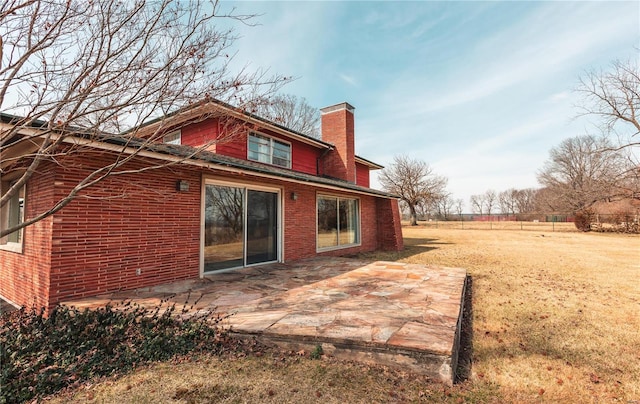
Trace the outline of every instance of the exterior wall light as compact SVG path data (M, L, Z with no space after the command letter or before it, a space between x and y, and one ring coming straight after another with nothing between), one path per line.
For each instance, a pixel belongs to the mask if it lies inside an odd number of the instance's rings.
M188 192L189 190L189 183L185 180L178 180L176 184L176 190L179 192Z
M292 192L290 196L292 201L293 199L294 201L298 199L298 194L294 192Z

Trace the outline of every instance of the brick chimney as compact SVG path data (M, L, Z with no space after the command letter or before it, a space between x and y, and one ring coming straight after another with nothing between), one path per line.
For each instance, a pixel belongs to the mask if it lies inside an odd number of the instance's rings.
M354 107L344 101L343 103L338 104L320 109L321 115L321 124L322 140L334 145L334 149L325 156L324 161L324 174L328 176L354 183L356 182L355 151L354 128Z

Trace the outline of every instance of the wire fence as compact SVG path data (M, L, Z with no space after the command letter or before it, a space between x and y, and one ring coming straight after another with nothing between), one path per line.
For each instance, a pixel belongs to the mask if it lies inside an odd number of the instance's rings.
M467 214L454 216L447 220L439 218L418 218L418 224L427 228L442 229L500 230L544 231L551 232L574 232L579 231L574 224L575 217L571 215L555 214L517 215L476 215ZM592 219L591 229L595 231L612 232L637 233L640 222L640 214L595 214Z
M553 222L519 221L451 221L453 220L444 221L433 219L426 221L418 221L419 225L429 228L442 229L461 229L484 230L520 230L543 231L552 231L550 232L561 231L565 232L574 231L578 231L573 222Z

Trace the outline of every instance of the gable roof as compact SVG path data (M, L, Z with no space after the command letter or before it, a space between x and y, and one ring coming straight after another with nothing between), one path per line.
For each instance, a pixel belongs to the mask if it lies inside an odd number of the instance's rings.
M222 101L214 99L207 99L182 108L125 131L120 135L126 135L135 132L136 137L144 137L151 134L168 121L171 121L163 130L168 131L174 130L207 117L216 110L228 115L263 126L272 131L324 150L332 150L335 145L286 127ZM25 118L0 111L0 121L9 124L16 124ZM378 170L385 167L357 155L355 159L357 163L363 164L374 170ZM47 121L41 120L30 120L23 126L34 128L42 128L47 125ZM77 132L82 132L82 128L67 128Z
M265 164L222 155L189 146L147 142L143 139L123 139L122 137L106 136L99 142L89 140L90 145L97 148L112 149L107 146L102 148L100 144L116 146L118 151L122 151L122 147L129 148L131 153L137 152L144 156L146 151L152 154L147 157L173 160L179 163L217 169L230 169L263 177L282 179L300 183L306 183L330 189L342 190L391 199L398 199L398 196L382 191L360 186L349 182L337 179L317 176Z
M129 132L137 131L135 135L144 137L147 133L151 133L164 123L170 118L171 123L164 129L167 131L175 130L210 114L215 110L223 111L224 113L249 122L257 123L264 126L272 131L300 141L322 149L333 149L334 145L332 144L291 129L245 110L216 99L207 99L177 110L164 116L156 118L128 131ZM384 167L361 157L356 155L355 158L358 163L363 164L373 169L382 169Z
M130 130L126 133L136 132L136 136L143 137L154 132L164 124L166 126L165 130L174 130L212 115L217 112L220 112L226 116L231 116L252 123L257 124L272 131L300 141L322 149L332 149L333 145L329 143L302 133L293 130L252 113L219 100L213 99L207 99L177 110L161 117L156 118Z
M106 143L132 146L139 149L144 145L145 149L162 154L163 147L168 150L181 147L188 148L190 146L176 145L150 144L139 138L152 133L164 124L168 120L172 121L165 130L177 129L204 117L216 110L243 120L260 124L273 131L325 150L332 150L335 145L293 130L219 100L213 99L206 99L145 123L129 130L119 135L103 134L98 140ZM348 182L300 173L282 169L275 166L266 165L219 155L204 151L198 151L197 155L201 157L207 155L205 160L214 163L236 160L232 165L239 168L252 169L258 172L280 173L280 177L299 177L311 182L319 180L334 182L342 188L355 190L357 189L375 191L369 188L355 186ZM7 124L16 124L25 118L0 112L0 121ZM356 155L355 161L372 169L380 169L384 167ZM36 129L46 127L47 121L42 120L28 121L25 126ZM81 128L72 128L75 137L84 138ZM122 136L133 132L139 135L134 138ZM184 153L174 151L176 157L184 157ZM380 196L397 197L380 191ZM192 148L191 154L197 149Z

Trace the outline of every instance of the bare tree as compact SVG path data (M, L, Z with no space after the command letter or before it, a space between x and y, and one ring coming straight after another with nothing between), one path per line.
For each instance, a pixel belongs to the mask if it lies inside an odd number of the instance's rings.
M539 190L534 188L527 188L525 189L516 190L514 197L515 208L514 213L522 214L533 213L536 209L536 200Z
M455 200L455 206L456 212L460 218L461 220L462 218L464 206L464 201L461 199L459 198Z
M546 189L547 203L555 211L577 212L591 206L596 202L610 199L620 196L620 185L625 176L627 160L617 151L612 149L610 142L604 138L598 138L591 136L579 136L564 140L559 146L551 149L549 158L542 169L538 174L538 180Z
M123 146L110 162L80 179L70 192L45 209L15 226L1 229L1 237L57 212L83 191L108 177L132 171L123 167L136 155L123 153L135 141L139 151L157 141L167 128L161 122L154 133L147 133L144 142L138 139L140 124L203 100L212 99L222 100L242 110L254 110L255 102L276 91L286 81L285 77L268 75L264 72L232 71L230 65L233 55L230 48L236 37L232 30L215 24L221 20L249 24L251 15L237 15L234 10L223 12L218 2L161 0L152 2L111 0L89 1L7 0L0 5L0 41L2 45L0 60L0 110L18 116L0 128L0 175L11 184L2 194L0 206L4 206L15 197L43 162L51 161L64 165L64 155L83 152L83 145L66 141L70 136L81 136L85 141L117 138ZM204 112L196 119L206 119L208 113ZM11 151L21 150L19 156Z
M470 200L471 207L473 213L477 213L480 215L482 215L484 211L484 206L485 202L484 199L484 195L480 194L476 195L471 195Z
M584 115L591 115L600 119L602 132L611 139L610 147L624 152L624 156L628 161L625 180L618 185L626 190L628 197L640 200L640 183L638 179L638 167L640 167L640 63L636 57L625 62L621 61L614 61L608 71L593 72L583 75L578 90L584 97L584 101L581 107Z
M396 156L392 165L382 170L379 176L379 179L384 189L389 192L398 195L401 199L408 207L410 215L410 221L411 225L417 225L417 210L419 206L427 207L432 206L434 202L443 196L446 192L447 179L434 173L431 167L424 161L410 159L406 156Z
M494 190L487 190L484 194L484 199L486 212L490 217L496 206L498 201L498 197L496 191Z
M516 213L516 196L518 191L513 188L503 191L498 194L498 201L500 209L502 213L507 215Z
M454 200L450 194L445 194L439 198L434 201L437 214L441 219L447 220L451 214L454 208L455 204Z
M578 90L584 97L582 108L584 114L598 116L604 124L605 133L616 135L620 147L631 147L640 145L640 96L640 66L637 58L625 62L617 61L612 63L610 71L592 72L581 78Z
M299 98L294 95L286 94L277 94L265 100L258 105L256 113L274 122L293 130L315 138L320 138L320 114L318 109L308 104L305 98Z
M546 213L550 212L559 213L572 213L568 210L562 210L565 208L557 203L557 197L554 192L550 189L545 187L541 187L536 194L534 204L534 212L539 213Z
M503 191L498 194L498 202L501 213L509 215L532 213L536 208L535 201L538 190L533 188L521 189L510 188L510 189Z

